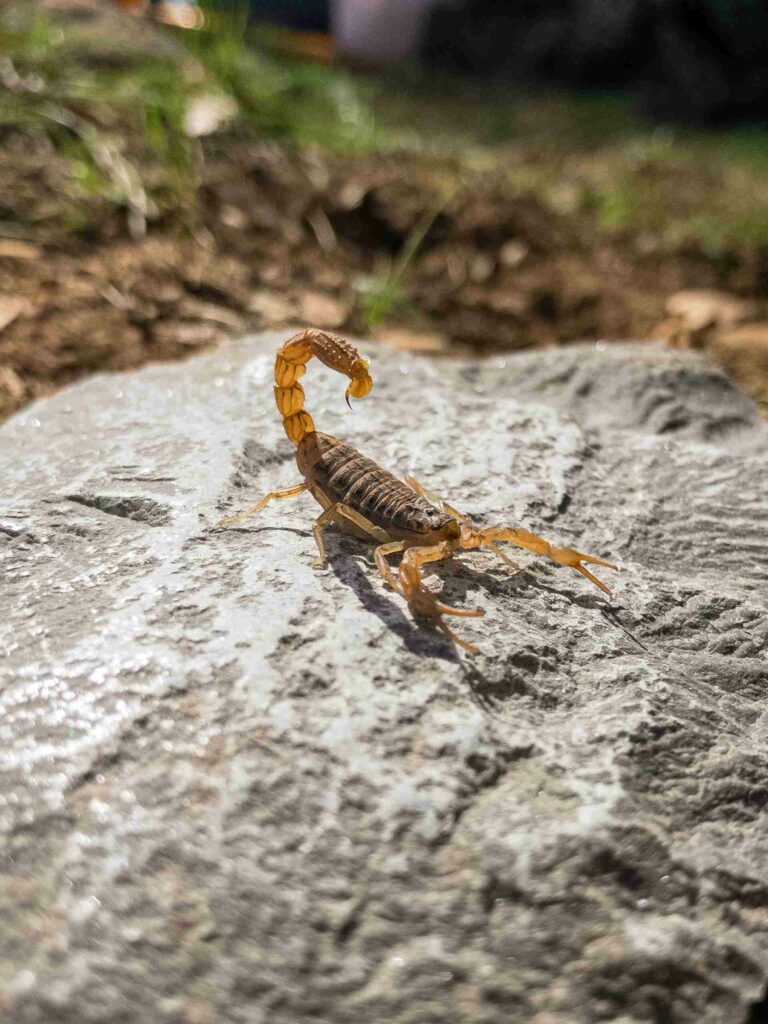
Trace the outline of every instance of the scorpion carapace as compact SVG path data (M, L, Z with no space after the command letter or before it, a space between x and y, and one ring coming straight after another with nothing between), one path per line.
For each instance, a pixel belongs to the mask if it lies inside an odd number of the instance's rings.
M324 528L332 522L344 530L377 545L374 554L377 569L386 583L407 600L414 614L429 617L457 644L474 653L478 649L454 634L443 620L445 616L480 617L484 611L458 609L443 604L423 585L422 565L447 558L457 551L489 547L508 564L514 565L498 545L505 542L544 556L558 564L574 568L610 597L610 590L587 569L584 563L618 569L612 563L552 544L524 529L502 526L479 529L447 503L433 496L410 476L403 482L349 445L316 430L312 418L304 408L304 390L298 382L312 356L351 378L345 397L365 398L373 386L367 363L350 343L327 331L307 329L286 342L277 353L275 368L275 398L288 437L297 445L296 460L303 481L290 488L268 493L257 505L242 514L224 519L221 525L229 525L261 511L270 501L294 497L308 490L323 508L312 529L320 556L313 564L320 567L325 563ZM387 559L400 552L403 556L395 574Z

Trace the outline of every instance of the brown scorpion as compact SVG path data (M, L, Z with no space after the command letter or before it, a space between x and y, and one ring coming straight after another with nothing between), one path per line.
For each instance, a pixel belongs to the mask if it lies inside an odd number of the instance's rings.
M422 565L449 557L457 550L473 550L487 545L508 564L515 565L497 545L503 541L547 557L557 564L572 567L610 596L610 590L581 563L589 563L617 570L610 562L557 546L523 529L501 526L479 529L443 500L436 499L410 476L403 482L347 444L317 430L304 405L304 390L299 382L312 356L351 379L344 398L364 399L373 386L367 363L347 341L325 330L307 329L286 342L278 351L275 366L275 398L288 438L297 445L296 459L303 481L292 487L268 493L256 506L241 514L221 520L223 527L260 512L269 502L294 497L308 490L323 508L312 529L320 556L312 565L325 565L324 528L332 522L343 530L377 545L374 555L378 571L388 585L407 600L414 615L430 617L456 643L474 654L478 649L454 634L443 620L444 616L481 617L484 611L459 609L442 604L422 583ZM404 553L396 575L386 559L398 553Z

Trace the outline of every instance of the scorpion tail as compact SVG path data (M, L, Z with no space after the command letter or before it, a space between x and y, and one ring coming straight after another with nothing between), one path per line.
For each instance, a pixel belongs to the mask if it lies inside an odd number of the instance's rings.
M348 405L350 397L362 400L370 391L373 383L368 370L368 365L353 346L338 336L326 331L310 328L289 339L278 351L275 366L275 400L287 435L297 446L305 435L315 430L312 418L304 408L304 391L299 381L306 371L306 365L314 355L326 365L348 376L351 380L345 395Z

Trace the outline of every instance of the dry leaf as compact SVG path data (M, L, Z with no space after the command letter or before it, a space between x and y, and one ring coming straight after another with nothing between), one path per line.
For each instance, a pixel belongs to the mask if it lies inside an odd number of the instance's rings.
M376 339L391 345L396 349L402 351L439 353L446 350L447 344L445 337L437 333L413 331L394 327L376 330Z
M260 315L267 324L277 324L298 319L296 305L288 299L283 294L267 290L262 290L253 293L249 298L247 306L249 312Z
M517 239L512 239L504 244L501 249L499 255L500 260L503 265L510 268L518 266L524 261L530 250L528 246L523 242Z
M244 325L242 318L226 307L192 298L186 296L178 305L179 316L190 320L212 321L238 330L242 329Z
M14 239L0 239L0 257L14 259L31 260L39 258L41 254L40 248L34 244Z
M186 323L175 321L158 322L154 327L154 335L158 341L173 343L187 347L196 347L210 344L223 338L222 332L211 322Z
M26 390L23 380L13 368L7 367L0 367L0 393L5 392L14 401L18 401L25 396Z
M27 303L23 298L5 295L0 295L0 332L4 329L11 323L26 309Z
M700 346L713 328L732 326L754 317L757 310L756 303L713 289L690 289L677 292L669 297L664 305L669 316L654 327L650 334L652 339L665 341L674 347L687 347Z
M763 404L768 404L768 322L758 322L716 333L707 347L729 375L752 397Z
M719 291L706 289L680 291L669 297L665 305L667 312L672 316L680 319L684 328L695 332L713 325L733 325L744 321L755 315L755 303Z
M348 314L348 307L339 301L320 292L307 291L300 294L298 298L299 311L301 319L309 325L331 329L338 328L346 321Z
M232 98L222 94L207 94L193 97L188 104L185 120L185 129L187 134L194 138L206 136L214 133L237 113L237 102Z

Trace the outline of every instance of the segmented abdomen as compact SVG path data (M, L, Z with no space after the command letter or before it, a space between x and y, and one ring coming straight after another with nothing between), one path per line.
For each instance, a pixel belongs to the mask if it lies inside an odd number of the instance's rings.
M442 528L451 521L451 517L438 510L404 483L347 444L328 435L316 432L303 439L297 453L297 460L302 471L314 481L331 501L346 504L357 511L375 525L389 531L395 530L423 533Z

